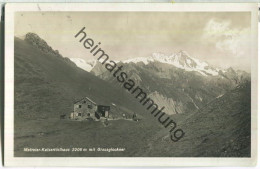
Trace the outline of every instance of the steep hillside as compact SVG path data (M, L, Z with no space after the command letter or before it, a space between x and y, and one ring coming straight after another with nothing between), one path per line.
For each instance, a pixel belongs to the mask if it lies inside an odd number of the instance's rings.
M59 117L60 114L69 114L73 109L73 101L87 96L91 98L99 104L111 105L113 103L124 107L133 111L140 111L140 107L137 106L136 100L133 98L129 98L128 94L125 93L119 89L89 73L82 70L67 58L57 55L48 47L46 52L45 48L40 48L36 45L31 46L31 44L26 41L15 39L15 113L19 116L30 119L35 118L40 118Z
M127 61L117 63L117 65L123 65L123 70L134 80L137 85L142 87L151 97L152 99L156 100L161 107L165 106L168 114L185 113L192 113L196 111L212 100L238 85L240 83L246 80L250 80L250 75L244 72L238 73L231 68L224 72L220 71L221 75L209 75L205 76L200 73L202 72L194 71L186 71L186 70L167 63L152 60L144 61L136 60L132 59ZM95 75L115 85L119 85L116 79L104 67L101 63L97 62L91 71ZM181 55L177 55L181 60ZM173 64L177 64L175 59ZM156 92L160 95L155 95Z
M229 156L234 157L241 156L245 157L250 156L250 82L241 83L234 89L229 89L236 85L228 77L237 77L232 70L228 71L227 78L217 76L213 78L210 76L206 78L198 72L187 72L182 69L174 68L170 65L157 62L151 64L137 63L125 63L125 70L131 74L133 79L137 82L154 97L157 103L170 106L165 110L170 111L171 117L186 134L179 142L173 142L169 137L169 130L165 129L150 113L146 112L136 99L128 93L115 81L104 73L99 74L98 77L77 67L72 61L63 57L54 50L44 41L33 33L24 40L15 38L14 62L15 66L14 125L14 157L31 156L64 157L68 156L93 157L156 157L194 157L198 156L205 157L213 157ZM110 105L112 109L111 112L113 116L119 116L123 114L132 115L134 111L140 119L138 122L126 119L117 119L109 121L106 127L102 122L84 121L74 121L67 119L59 119L60 114L69 114L73 109L74 100L87 96L99 104ZM125 148L123 152L47 152L25 152L23 148L89 148L93 147L112 148ZM98 67L102 73L102 67Z
M180 126L185 132L186 137L175 144L172 144L169 140L169 135L166 133L155 136L150 146L153 147L153 151L147 151L145 155L152 156L157 156L163 152L166 156L175 156L184 157L188 156L216 157L250 157L251 147L251 82L246 82L241 84L236 88L217 98L203 108L198 112L184 117L183 114L174 116L177 120L182 118ZM166 151L170 149L172 151Z
M130 151L118 153L101 154L101 156L129 156L139 149L136 145L144 146L149 139L153 135L153 131L159 129L159 125L150 114L144 113L144 109L135 98L119 88L79 68L69 60L57 55L50 50L46 52L45 50L36 45L32 45L30 42L15 38L14 62L15 70L14 121L15 135L14 144L15 156L80 156L80 153L68 154L62 152L50 153L37 153L25 152L22 150L26 147L36 148L43 147L51 148L52 147L92 147L96 146L107 147L124 147ZM127 120L119 120L111 121L107 127L103 127L102 123L85 121L83 122L67 120L59 120L61 114L68 114L73 111L73 102L78 99L87 96L99 104L111 106L111 115L114 117L120 117L124 114L130 116L135 112L143 120L137 123ZM82 156L100 156L99 152L95 153L88 152ZM131 139L136 140L136 144L129 142ZM139 130L139 133L134 132Z

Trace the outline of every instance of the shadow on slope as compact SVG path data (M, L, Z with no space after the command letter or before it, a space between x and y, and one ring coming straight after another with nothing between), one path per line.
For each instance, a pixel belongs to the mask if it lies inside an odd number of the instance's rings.
M43 51L23 40L15 38L14 64L15 70L15 98L14 117L15 137L14 142L15 156L131 156L142 147L145 147L149 139L153 134L154 130L158 127L157 123L149 120L150 115L143 112L143 108L134 97L117 87L110 84L79 68L69 60L58 55L54 55ZM118 105L118 111L110 112L119 114L126 113L130 114L134 112L148 117L137 123L130 121L123 120L111 121L108 127L104 127L100 122L90 122L86 121L82 122L58 119L60 114L68 114L73 111L73 100L87 96L92 99L98 104L109 105L113 104ZM76 147L94 147L92 146L109 147L122 147L128 150L120 153L110 153L86 152L82 154L82 152L71 153L53 152L30 153L22 151L25 147L30 148L42 148L46 147L51 148L60 147L65 148Z
M146 151L146 156L159 156L163 154L166 156L191 157L251 157L251 82L245 82L234 89L228 92L224 95L212 101L198 112L185 116L184 114L180 114L173 116L179 122L180 126L185 132L185 137L178 142L174 143L169 140L167 133L160 133L152 139L154 141L150 145L153 151Z

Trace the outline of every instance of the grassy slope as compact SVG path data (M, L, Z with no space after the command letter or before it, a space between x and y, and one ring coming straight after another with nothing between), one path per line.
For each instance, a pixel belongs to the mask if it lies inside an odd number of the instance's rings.
M19 39L15 39L15 155L19 156L24 155L33 155L33 153L26 153L22 152L23 147L29 147L33 148L42 147L66 147L70 146L79 147L84 147L100 145L105 147L110 145L114 147L120 146L130 149L123 155L129 155L138 149L134 143L128 140L135 140L139 146L145 146L147 140L152 134L154 128L158 128L157 123L153 124L149 119L136 124L131 121L120 120L111 122L107 129L100 123L76 122L65 120L59 120L59 115L70 113L73 109L73 102L75 98L79 98L87 96L91 98L100 104L109 104L114 103L120 107L118 110L125 114L135 112L142 115L143 109L135 98L118 88L113 86L98 78L68 63L62 58L46 55L34 47ZM143 127L146 128L136 134L133 133ZM87 156L92 156L96 154L84 154ZM66 155L64 154L54 154L51 155ZM43 153L37 155L48 155ZM105 156L112 154L104 154ZM151 117L148 114L147 118Z
M136 64L134 63L129 63L125 64L121 63L118 63L119 65L123 65L123 69L128 75L132 79L145 91L149 94L155 92L160 93L163 97L171 99L180 103L178 107L180 113L192 113L197 111L197 107L202 107L209 102L214 99L218 96L235 87L236 85L232 80L225 78L221 76L208 76L206 77L197 72L192 72L186 71L182 69L177 68L171 65L158 62L153 62L146 65L140 62ZM101 78L114 84L118 85L117 80L110 76L110 73L99 62L94 68L91 73L93 73ZM156 102L161 106L171 107L164 103ZM167 112L171 114L171 111Z
M175 143L169 140L168 130L158 126L159 123L150 115L142 110L142 108L132 96L86 72L72 65L67 63L64 59L43 54L43 53L21 40L15 38L15 148L15 156L178 156L186 157L199 156L249 156L250 140L250 89L248 88L234 90L208 105L199 114L181 114L173 116L176 121L186 133L185 137L178 142ZM59 120L59 114L68 113L72 111L72 104L75 98L78 98L88 96L99 103L108 104L112 102L121 106L122 113L129 112L136 112L142 115L143 119L139 122L123 120L110 121L107 127L98 122ZM54 148L58 147L67 148L116 147L126 148L125 152L110 153L92 152L85 152L63 153L58 152L44 153L27 153L22 151L24 147L35 148ZM218 102L224 100L223 104Z
M60 114L69 113L72 109L72 104L73 100L87 96L91 98L99 104L111 104L112 102L117 104L127 106L127 108L131 108L137 103L133 100L129 99L127 94L109 84L82 70L71 64L69 64L62 58L46 55L40 51L21 40L17 39L15 41L15 87L16 101L17 105L21 106L17 111L18 114L23 113L31 115L34 114L38 116L56 117ZM23 111L21 108L30 108L30 112ZM60 111L54 113L53 109ZM42 109L43 104L47 105Z
M251 147L251 90L250 83L246 83L241 86L240 87L230 91L221 97L211 102L201 110L199 112L185 116L185 114L180 114L174 117L177 121L181 121L180 126L185 132L185 137L181 140L179 142L173 143L162 132L158 136L153 139L153 143L150 144L151 147L156 147L151 151L147 151L145 155L152 156L160 156L162 153L166 156L177 156L182 157L191 156L195 157L199 156L206 157L250 157Z

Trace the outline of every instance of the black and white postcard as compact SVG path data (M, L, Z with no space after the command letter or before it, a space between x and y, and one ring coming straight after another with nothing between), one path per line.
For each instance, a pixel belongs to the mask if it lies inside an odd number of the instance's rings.
M154 3L150 4L120 3L53 4L49 3L39 4L37 3L6 4L5 12L5 165L10 166L252 166L256 165L257 103L257 4L220 4L194 4Z

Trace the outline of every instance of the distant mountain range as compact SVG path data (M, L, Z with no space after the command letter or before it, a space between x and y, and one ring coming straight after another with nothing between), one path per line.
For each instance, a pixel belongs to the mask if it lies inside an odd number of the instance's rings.
M144 63L145 65L149 64L153 62L158 62L168 64L181 69L188 71L193 71L198 72L202 75L206 76L209 75L213 76L222 75L228 71L226 70L222 70L218 68L215 68L207 63L199 60L190 56L186 51L181 50L181 51L175 54L170 55L166 55L162 53L152 53L152 55L148 57L137 57L132 59L128 59L119 61L115 61L118 63L118 62L127 63ZM74 62L77 66L89 72L95 67L97 60L92 59L94 60L85 61L84 59L78 58L70 58L70 60ZM239 71L245 73L247 73L243 71ZM233 68L228 68L231 69Z
M173 144L169 138L169 131L159 125L157 120L140 105L138 101L123 89L118 82L104 67L100 62L85 62L90 66L84 66L87 72L78 67L86 63L82 60L65 58L50 46L36 34L28 33L23 40L14 38L14 118L14 144L15 156L50 156L49 152L27 153L23 151L24 146L49 147L125 147L127 151L121 153L81 152L72 154L56 152L51 156L86 156L91 157L95 156L124 157L250 157L251 95L251 82L249 73L233 69L221 70L211 67L207 63L199 61L191 57L187 53L182 51L175 55L167 56L160 54L154 54L150 57L123 61L116 63L123 66L123 70L140 86L148 93L160 107L165 106L165 112L177 122L179 127L186 133L183 139ZM83 121L81 122L58 119L61 114L70 114L73 109L73 103L75 99L83 98L87 96L99 104L110 105L112 117L122 117L123 114L131 116L135 112L142 120L138 122L126 120L109 121L109 126L105 127L100 123Z
M186 51L181 51L176 54L168 55L160 53L154 53L149 57L142 57L124 60L122 61L117 61L117 65L123 65L124 72L128 72L138 85L145 89L151 98L155 100L160 106L165 106L168 114L172 114L188 112L189 113L198 111L201 108L207 103L243 82L250 81L250 74L244 71L238 70L237 71L231 68L224 70L212 67L207 63L191 57ZM114 78L107 71L101 63L96 60L87 61L87 62L82 59L76 58L70 59L79 67L91 73L100 78L116 85L118 85Z
M160 107L164 107L167 114L189 113L193 113L198 111L207 103L246 81L250 81L250 74L244 71L239 70L235 70L231 68L224 70L212 67L207 63L190 56L186 51L181 51L177 53L169 56L161 53L154 53L148 57L142 57L124 60L122 61L117 61L117 65L123 65L123 70L128 73L138 86L142 87L151 99L152 98ZM121 87L115 79L104 67L99 61L95 60L85 61L84 59L76 58L64 58L69 64L73 64L82 69L94 75L99 78L104 80L115 86ZM54 50L43 40L37 34L28 33L25 38L25 40L44 52L62 58L58 50Z

